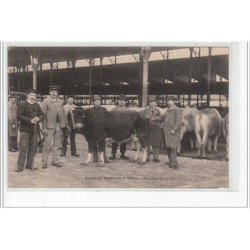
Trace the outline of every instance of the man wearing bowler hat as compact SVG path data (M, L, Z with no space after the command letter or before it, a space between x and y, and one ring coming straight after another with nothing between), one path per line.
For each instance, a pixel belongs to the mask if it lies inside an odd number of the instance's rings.
M37 168L33 166L34 162L34 158L36 153L37 147L37 136L39 128L38 124L43 121L44 115L42 111L40 106L35 102L36 98L36 90L30 89L27 92L28 97L26 101L22 102L18 105L17 113L17 117L20 123L20 142L19 146L20 150L17 163L17 168L15 172L21 172L24 168L33 170L37 170Z
M119 97L118 102L118 106L112 110L123 111L124 111L129 108L126 107L126 95L122 94ZM120 146L120 151L121 155L120 158L126 160L130 158L125 155L126 149L126 143L121 143ZM112 160L116 159L116 154L118 146L118 143L114 142L113 144L112 142L112 156L109 158Z
M150 157L151 151L150 153L150 148L152 145L153 153L153 161L155 162L159 162L159 148L161 144L161 124L160 122L152 121L150 125L150 129L147 134L147 161L150 161ZM149 97L148 101L149 105L143 112L144 115L150 119L153 118L161 117L161 113L159 109L157 107L157 100L156 96L149 96Z
M49 96L43 102L42 106L42 110L45 115L45 118L43 126L45 137L44 147L44 151L42 161L42 168L46 169L48 166L48 160L51 150L52 152L52 166L61 167L64 165L58 159L59 149L61 148L61 144L62 130L66 128L66 119L64 113L63 106L63 102L58 97L60 86L54 85L49 87Z
M181 135L182 117L182 113L181 109L176 106L175 103L178 99L174 96L168 96L167 99L167 104L168 108L164 115L158 118L152 118L153 121L161 121L164 123L162 124L163 128L165 137L165 145L167 149L168 159L169 157L169 162L165 164L167 164L170 168L178 169L178 165L176 155L176 148L180 146Z

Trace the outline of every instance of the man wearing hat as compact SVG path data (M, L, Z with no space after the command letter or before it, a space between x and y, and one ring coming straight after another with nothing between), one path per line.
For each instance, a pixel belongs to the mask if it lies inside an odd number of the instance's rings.
M120 111L124 111L129 108L126 107L126 95L122 94L119 97L118 102L118 106L112 110ZM120 158L126 160L130 158L125 155L126 149L126 143L121 143L120 146L120 151L121 155ZM116 155L118 146L118 143L114 142L113 144L112 142L112 156L109 158L112 160L116 159Z
M177 98L173 96L168 96L167 100L167 104L168 108L164 115L158 118L154 118L151 120L156 121L163 121L163 124L162 124L165 136L165 145L167 149L168 159L169 157L169 162L165 164L167 164L170 168L178 169L178 165L176 157L176 148L180 146L181 135L182 117L182 113L181 109L176 106L175 103L177 100Z
M89 109L90 111L93 110L96 112L97 111L102 111L107 109L101 106L102 101L101 96L97 95L96 94L93 98L93 107L92 107ZM98 162L98 150L97 141L96 144L95 148L93 152L93 160L94 162ZM107 163L108 163L108 160L106 154L106 149L104 152L104 162Z
M59 90L59 86L49 86L49 96L43 102L42 106L42 110L45 115L45 118L43 126L45 137L44 147L44 151L42 161L42 168L46 169L48 166L48 160L51 150L52 152L52 165L58 167L63 167L62 162L59 161L58 158L59 149L61 148L61 144L62 130L66 128L66 119L64 114L63 105L62 101L58 97Z
M17 163L17 168L15 172L21 172L24 168L29 169L37 170L37 168L33 166L34 162L34 158L36 153L37 147L37 133L39 129L38 124L44 120L44 115L42 111L40 106L35 102L36 98L36 90L30 89L27 92L28 97L26 101L22 102L18 105L17 113L17 117L20 122L20 142L19 146L20 150Z
M39 123L39 127L40 127L38 132L38 136L37 151L39 153L43 153L44 143L44 136L42 132L43 128L43 127L42 123ZM44 99L42 95L38 94L36 94L36 104L37 102L42 109L43 98Z
M63 107L65 116L67 120L66 121L67 125L68 123L69 129L71 131L65 131L64 129L63 138L62 148L62 152L61 156L65 156L67 151L68 138L70 134L71 155L77 157L80 155L76 153L76 145L75 141L76 131L73 127L73 122L72 117L73 119L73 113L72 113L76 106L74 103L74 97L73 95L69 95L67 98L67 105L66 103Z
M153 161L155 162L159 162L159 148L161 144L161 123L156 121L152 121L150 129L147 134L147 161L151 160L150 159L150 148L152 145L153 153ZM149 96L149 100L148 101L149 105L143 112L144 115L150 119L161 117L161 113L159 109L157 107L157 100L156 96Z
M12 93L11 92L10 98L8 104L8 148L10 152L15 152L18 150L17 145L18 124L17 117L17 104L16 106L17 101L17 97Z

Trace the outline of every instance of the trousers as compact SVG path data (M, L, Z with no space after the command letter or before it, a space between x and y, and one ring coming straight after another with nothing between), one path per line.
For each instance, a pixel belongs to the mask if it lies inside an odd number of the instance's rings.
M37 132L36 134L28 132L22 131L24 132L20 132L20 133L19 154L17 164L17 170L23 170L25 165L26 169L27 168L32 168L32 167L34 163L34 158L37 151ZM25 162L26 163L26 167L25 164Z
M159 156L159 150L158 146L152 146L153 152L153 158L154 160L158 160ZM151 151L150 150L150 146L147 146L147 160L151 159L150 158Z
M17 136L9 136L8 139L8 146L9 150L12 149L17 149Z
M73 129L71 129L70 134L70 138L71 154L72 156L76 155L76 142L75 144L76 131ZM69 137L68 133L64 132L66 133L63 133L62 151L62 154L65 155L66 155L67 150L68 138Z
M174 147L167 147L167 153L169 161L170 164L173 165L178 166L176 155L176 148Z
M62 142L61 138L62 134L62 130L60 127L59 123L57 123L56 128L52 129L47 129L47 134L45 137L44 146L44 150L42 159L42 163L43 165L47 165L48 163L48 159L51 152L52 152L52 162L57 162L58 160L59 149L60 149Z

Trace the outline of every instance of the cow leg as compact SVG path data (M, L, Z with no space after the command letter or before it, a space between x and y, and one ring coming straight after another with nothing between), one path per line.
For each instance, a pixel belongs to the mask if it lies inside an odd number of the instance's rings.
M197 151L197 156L198 158L201 157L201 137L199 132L196 132L197 144L198 144L197 147L198 148Z
M210 138L208 140L208 153L211 153L212 152L211 148L212 142Z
M88 154L86 162L88 165L91 161L92 163L93 157L93 153L92 152L88 152Z
M208 135L207 131L204 131L201 145L202 153L202 157L205 158L206 156L205 151L206 145L208 141Z
M220 135L216 135L214 141L214 153L217 154L218 152L217 148L218 140Z
M136 145L137 146L136 149L136 153L134 157L134 161L137 161L139 158L140 154L141 146L140 142L137 142Z
M142 163L145 164L147 159L147 147L143 148L143 154L142 159Z
M93 161L93 154L95 146L94 142L90 141L86 141L88 142L88 153L87 158L85 162L81 162L80 164L82 165L87 164L87 165Z
M143 136L139 136L138 134L138 138L140 142L143 152L142 161L140 164L144 165L146 163L147 157L147 151L146 138Z
M104 166L105 162L104 161L104 153L103 152L99 152L99 155L100 159L99 157L100 161L100 165L103 166Z
M202 141L200 133L201 129L199 118L199 117L198 115L195 119L195 133L197 141L197 158L200 158L201 156L201 147Z
M227 162L229 159L229 154L228 156L229 152L229 137L230 136L226 135L226 148L227 152L226 157Z
M179 154L180 156L181 150L181 146L178 146L176 150L178 156Z
M101 138L98 142L98 148L100 163L101 166L104 166L105 164L104 158L105 146L105 137Z

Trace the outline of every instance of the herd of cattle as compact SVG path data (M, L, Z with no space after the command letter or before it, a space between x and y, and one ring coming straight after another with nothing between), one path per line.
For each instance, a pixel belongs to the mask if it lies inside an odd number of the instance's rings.
M142 115L142 108L133 108L122 111L113 110L114 106L106 106L106 109L97 112L95 109L90 109L82 107L77 107L74 111L74 125L79 133L83 134L88 144L89 151L86 163L89 163L92 159L94 150L98 147L98 150L101 164L104 164L105 148L105 142L107 138L111 138L117 142L125 141L132 136L136 135L140 144L135 155L134 160L138 160L141 149L143 150L142 163L143 165L146 161L147 149L147 140L146 135L151 126L151 121L146 116ZM228 144L229 122L228 114L222 118L219 112L213 108L198 110L194 108L184 108L182 111L182 119L181 140L186 132L194 132L196 139L196 145L198 149L196 158L206 158L206 146L208 146L208 151L211 151L212 141L214 153L217 153L217 145L219 137L223 134L225 138L227 147L227 153L226 158L228 161ZM159 108L162 114L165 113L166 109L161 109Z

